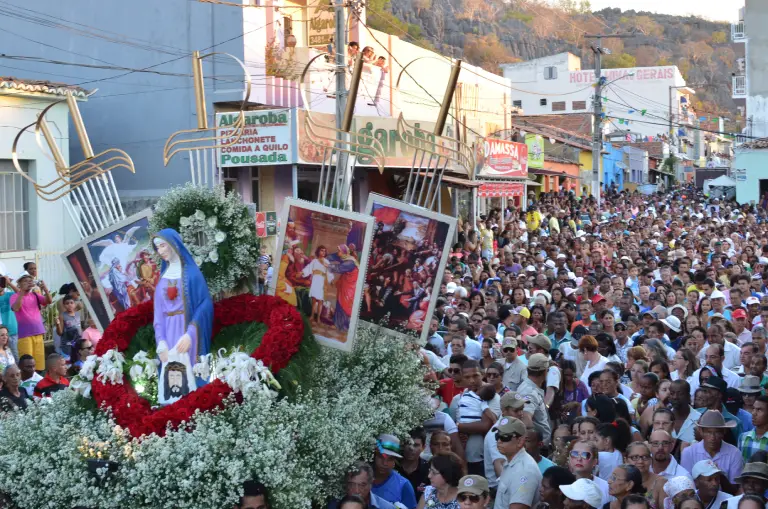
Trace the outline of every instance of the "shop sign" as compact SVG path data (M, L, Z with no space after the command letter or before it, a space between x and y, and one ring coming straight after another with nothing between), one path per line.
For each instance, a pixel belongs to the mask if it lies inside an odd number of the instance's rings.
M372 136L380 143L385 155L384 166L391 168L412 168L415 149L405 143L407 142L427 151L444 154L448 151L435 141L435 135L419 132L406 131L402 137L398 130L398 119L390 117L355 117L351 129L351 141L363 145L355 148L358 157L357 164L363 166L375 166L373 149L368 148L372 142L366 136ZM316 143L311 142L304 121L307 112L299 109L298 118L298 140L299 146L298 155L299 163L321 165L326 146L329 154L334 143L324 140L317 143L317 138L322 137L332 140L336 138L334 114L312 113L314 139ZM421 130L431 133L436 125L432 122L416 122L408 122ZM453 126L446 125L443 136L453 137ZM425 166L429 156L422 162Z
M276 236L278 231L278 226L277 213L274 211L270 211L265 213L266 219L266 226L267 236Z
M261 212L263 211L258 211L255 215L256 235L260 238L265 238L269 236L277 236L278 225L277 214L273 211Z
M309 18L307 25L307 30L308 46L312 47L325 46L333 42L335 30L335 13L332 2L328 0L309 0L307 8Z
M245 113L245 127L241 136L235 143L217 150L220 167L258 166L267 165L292 164L296 161L293 152L291 111L286 109L249 111ZM224 138L221 144L229 144L235 132L233 125L237 122L239 115L238 111L230 113L220 113L216 114L217 135Z
M520 197L524 196L525 188L525 184L522 182L487 182L482 184L478 189L478 197L488 198L501 197Z
M483 142L483 157L481 161L477 161L478 175L486 177L526 178L528 173L527 169L528 163L528 148L526 144L491 138L486 138Z
M544 140L541 135L531 134L526 134L525 139L525 143L528 148L528 169L533 168L542 169L544 165Z

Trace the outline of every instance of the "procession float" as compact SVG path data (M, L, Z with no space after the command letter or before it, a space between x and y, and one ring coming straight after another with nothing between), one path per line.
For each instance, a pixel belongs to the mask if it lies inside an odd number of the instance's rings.
M83 239L78 267L88 285L77 279L89 311L99 307L109 319L94 354L85 359L70 388L0 419L0 488L5 506L16 508L166 508L223 509L237 503L245 481L257 480L267 486L271 508L296 509L320 505L342 491L341 479L352 462L370 456L379 433L403 434L429 416L421 364L404 338L384 337L367 327L344 331L351 340L341 349L316 339L308 316L284 298L259 293L254 283L259 253L252 216L236 195L225 193L222 187L206 188L188 186L169 191L151 212L116 224L108 231ZM338 264L358 268L359 260L340 247ZM98 261L106 248L114 257L102 279Z

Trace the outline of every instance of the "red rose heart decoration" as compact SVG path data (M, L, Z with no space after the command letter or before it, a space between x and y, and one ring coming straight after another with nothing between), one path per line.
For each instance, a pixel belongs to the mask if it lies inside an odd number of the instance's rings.
M222 381L216 380L190 393L174 403L153 411L148 401L138 395L129 383L114 384L101 382L95 378L92 382L92 394L98 406L111 408L116 423L127 430L135 437L156 433L162 437L170 425L174 430L183 422L188 422L197 410L204 412L221 408L223 400L233 390ZM271 296L256 296L248 294L232 297L215 303L212 338L216 337L222 328L248 322L263 322L268 328L259 346L250 356L261 361L275 374L287 365L298 351L304 332L304 325L300 314L296 308L279 298ZM140 328L153 323L154 311L153 302L147 302L120 313L105 331L102 340L98 343L95 354L100 357L113 348L121 353L127 350L134 336Z

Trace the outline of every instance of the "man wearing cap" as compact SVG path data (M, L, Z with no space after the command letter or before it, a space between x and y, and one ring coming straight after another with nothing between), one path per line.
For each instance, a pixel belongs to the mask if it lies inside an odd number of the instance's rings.
M603 495L601 490L594 481L582 478L576 480L573 484L560 486L560 490L566 496L566 507L569 509L600 509L603 505Z
M752 430L744 433L739 437L738 446L746 463L753 454L759 451L764 451L768 452L768 396L762 395L755 400L752 409L752 424L756 427ZM754 391L760 387L751 386L748 390ZM754 380L749 380L750 384L754 384Z
M739 450L734 446L724 442L725 434L735 426L733 421L727 422L718 410L708 410L702 414L697 424L698 431L702 439L683 450L681 460L681 466L690 472L696 463L702 460L712 460L720 469L732 484L741 473L744 463ZM732 492L729 485L725 485L727 491Z
M736 483L740 485L744 494L727 499L727 509L737 509L740 501L743 495L754 495L766 502L765 494L768 489L768 464L755 462L751 462L746 464L741 475L736 479Z
M731 495L721 490L721 482L722 472L714 462L710 460L701 460L694 465L692 475L696 489L696 495L699 501L701 501L705 509L719 509L722 503L731 498Z
M376 442L376 449L374 453L374 477L371 492L392 504L401 503L408 509L415 509L417 502L413 488L410 482L395 470L396 459L401 459L400 448L400 441L395 435L381 434Z
M550 443L551 431L547 407L544 401L545 393L541 388L544 384L547 378L547 372L550 366L548 357L537 352L528 359L527 377L520 385L517 389L517 393L524 398L525 402L524 412L530 416L536 429L540 431L544 438L545 444Z
M517 341L515 338L505 337L502 343L502 352L505 358L503 380L503 384L511 390L515 392L526 376L526 365L518 358L517 351Z
M696 409L702 414L707 410L715 410L721 413L726 422L731 422L735 423L732 430L733 439L732 443L737 443L738 438L743 430L741 422L739 418L728 411L724 404L727 398L727 390L728 388L723 379L713 375L709 377L701 387L702 392L701 396L706 406L702 408Z
M522 421L514 418L504 417L499 422L496 433L497 445L499 452L504 455L507 461L499 479L498 487L494 505L494 509L509 509L512 505L515 509L534 508L539 501L539 488L542 476L535 461L525 450L525 442L526 428Z
M737 343L739 346L752 341L752 335L750 331L747 327L748 321L747 313L744 309L738 308L732 312L732 323L734 330L734 332L737 336Z
M561 373L557 366L550 362L547 372L544 401L547 408L551 406L560 388L561 382ZM552 346L550 339L545 334L540 334L528 338L528 355L529 357L535 354L541 354L549 359Z
M457 499L460 509L486 509L490 501L490 488L487 480L481 476L473 475L469 475L461 478L458 485L457 495Z
M710 300L712 305L712 309L708 312L708 316L712 316L717 313L722 314L726 320L731 321L732 317L731 311L725 308L725 295L719 290L714 290L710 296Z
M499 450L497 444L496 435L500 421L506 418L514 418L520 420L528 427L534 426L529 416L523 412L525 403L524 398L515 392L509 392L501 397L500 403L502 415L487 434L484 439L484 464L485 476L494 494L498 484L498 479L506 462L506 457Z

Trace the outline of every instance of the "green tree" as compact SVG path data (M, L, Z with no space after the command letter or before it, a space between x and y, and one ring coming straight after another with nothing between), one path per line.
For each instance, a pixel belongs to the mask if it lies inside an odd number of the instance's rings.
M637 62L635 57L627 53L622 53L620 54L614 54L603 56L602 61L602 67L607 68L627 68L636 67Z
M721 44L725 43L727 39L726 34L724 31L716 31L712 33L711 39L711 43L714 44Z

